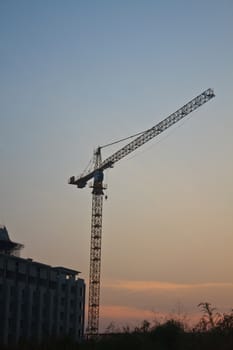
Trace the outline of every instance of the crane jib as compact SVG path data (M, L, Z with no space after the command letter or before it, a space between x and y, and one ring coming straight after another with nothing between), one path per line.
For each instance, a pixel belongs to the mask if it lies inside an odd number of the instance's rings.
M120 149L113 154L102 162L98 168L82 177L76 178L73 175L69 180L69 184L73 184L80 188L85 187L88 181L94 177L95 173L98 169L102 171L110 167L115 163L129 154L167 129L171 126L176 123L214 97L215 97L214 91L211 89L207 89L201 94L196 97L182 107L154 126L143 133L125 146Z
M212 89L208 89L175 112L170 115L162 121L150 129L146 130L143 134L139 136L128 144L102 162L100 166L103 166L110 161L114 163L118 161L150 140L161 133L174 124L199 107L208 101L215 96Z

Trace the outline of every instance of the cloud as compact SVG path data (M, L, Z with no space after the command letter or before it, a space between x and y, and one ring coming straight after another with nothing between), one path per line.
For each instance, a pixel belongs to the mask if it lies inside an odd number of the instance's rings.
M121 305L102 305L100 311L101 309L100 316L100 323L101 331L104 332L110 324L113 324L116 329L121 329L125 326L129 326L130 328L134 328L142 323L143 320L148 320L152 324L156 322L161 322L167 318L167 314L160 312L155 312L151 310L141 309L136 307L132 307Z
M233 283L227 282L187 283L178 283L155 281L119 280L104 280L102 285L100 313L101 325L102 330L108 326L112 322L117 325L123 326L128 324L133 327L141 323L145 319L153 323L155 319L160 322L171 318L184 317L188 324L194 324L200 317L201 313L197 306L201 302L209 302L221 312L228 312L232 307Z
M121 330L123 326L128 326L132 329L142 324L143 320L147 320L153 325L165 322L170 319L175 319L181 321L184 325L192 326L196 324L200 320L201 314L200 312L193 312L188 314L178 314L170 312L161 312L150 310L142 309L135 307L130 307L122 305L101 305L100 322L101 332L105 332L109 325L112 324L115 330Z
M189 284L175 283L155 281L136 281L118 280L116 281L108 281L103 284L103 288L107 288L125 290L137 292L145 292L161 290L171 291L175 290L186 289L191 289L214 288L233 288L233 283L212 282L204 283L196 283Z
M103 305L101 308L101 316L105 318L109 318L110 319L114 317L115 320L127 320L131 319L134 320L138 318L139 319L150 319L153 317L155 317L155 313L153 311L140 309L135 307L130 307L122 305Z

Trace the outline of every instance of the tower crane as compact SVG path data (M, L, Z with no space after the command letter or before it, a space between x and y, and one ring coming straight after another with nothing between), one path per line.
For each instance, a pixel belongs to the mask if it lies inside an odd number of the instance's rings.
M101 257L102 220L103 198L105 188L103 184L104 172L107 169L112 167L117 162L150 140L157 136L170 127L207 102L215 96L213 89L207 89L182 107L151 128L141 133L137 134L138 136L126 145L102 161L101 154L101 147L97 148L94 153L94 169L86 174L79 177L73 176L69 178L69 184L75 185L79 188L84 188L89 180L93 179L92 190L92 204L91 227L90 261L89 284L88 317L87 334L91 336L98 334L99 326L100 283Z

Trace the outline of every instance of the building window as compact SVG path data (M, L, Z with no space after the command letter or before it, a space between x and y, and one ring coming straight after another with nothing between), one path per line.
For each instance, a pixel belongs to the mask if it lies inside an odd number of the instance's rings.
M30 284L34 284L36 281L35 277L30 276L29 278L29 282Z
M49 282L49 286L51 289L55 289L56 287L56 282L52 281Z
M10 302L9 308L10 312L13 312L15 308L15 304L12 300L12 302Z
M8 321L9 328L11 328L11 330L14 326L14 319L13 318L9 318Z
M26 275L21 273L18 273L18 279L23 282L26 281Z
M14 296L15 292L15 289L13 285L10 289L10 295L13 296Z
M8 337L8 343L11 343L12 341L12 336L9 332Z

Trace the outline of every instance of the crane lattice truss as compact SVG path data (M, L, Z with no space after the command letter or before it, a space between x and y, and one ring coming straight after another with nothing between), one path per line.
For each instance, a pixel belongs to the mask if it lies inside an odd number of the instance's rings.
M101 258L102 217L103 201L104 188L103 183L103 173L105 169L112 167L114 163L115 163L129 154L176 123L187 115L207 102L215 96L212 89L208 89L201 94L170 115L159 123L151 128L147 130L123 147L102 162L101 157L101 147L98 147L95 153L95 158L94 169L88 173L77 178L73 176L69 178L69 184L75 185L79 188L84 188L89 180L94 179L92 187L92 209L91 232L90 263L89 286L88 322L87 328L87 332L90 336L98 334L99 326L100 284Z

